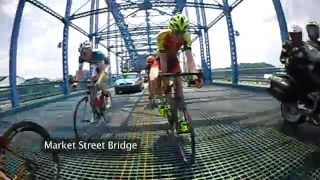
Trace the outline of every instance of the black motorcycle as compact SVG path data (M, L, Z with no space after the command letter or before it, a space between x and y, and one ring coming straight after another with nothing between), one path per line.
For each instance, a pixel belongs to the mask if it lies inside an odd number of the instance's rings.
M303 65L304 70L296 69L292 71L292 62L288 61L285 63L286 67L286 74L277 74L272 76L270 80L270 86L267 91L274 97L281 102L281 111L282 117L286 123L293 124L299 124L307 121L317 126L320 126L320 85L320 63L308 62L308 64ZM302 79L301 76L305 76Z

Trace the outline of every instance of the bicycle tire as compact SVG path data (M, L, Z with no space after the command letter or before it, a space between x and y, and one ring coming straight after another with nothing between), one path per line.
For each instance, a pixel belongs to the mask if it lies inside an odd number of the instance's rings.
M111 93L108 91L108 97L110 101L111 104L110 109L112 107L113 101Z
M78 102L75 108L73 116L73 126L75 135L75 139L82 139L85 137L81 137L79 132L78 129L77 118L77 114L79 110L79 108L82 102L86 101L86 104L89 100L88 96L84 96L86 97L81 98Z
M191 130L190 136L191 140L191 159L190 163L193 164L195 160L196 156L196 151L195 136L194 127L193 129L192 121L191 117L186 108L185 107L183 111L185 120L190 124Z
M20 133L23 132L31 132L35 133L41 137L42 137L43 140L49 140L52 138L51 137L46 129L36 123L28 121L22 121L12 125L11 127L4 132L3 137L4 138L8 141L8 144L10 144L14 137ZM52 160L55 164L56 166L55 168L56 170L54 174L54 178L52 179L56 180L59 179L59 172L60 170L58 153L54 152L49 153L52 155ZM32 177L35 177L35 174L33 174ZM25 162L27 158L24 157L25 159L24 158Z

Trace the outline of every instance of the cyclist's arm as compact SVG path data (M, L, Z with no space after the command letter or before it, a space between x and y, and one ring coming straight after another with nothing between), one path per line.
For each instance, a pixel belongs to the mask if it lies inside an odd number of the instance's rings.
M183 50L185 53L187 60L187 67L188 72L193 72L191 73L197 72L196 67L192 53L191 49L192 43L191 37L189 33L185 33L184 36L184 40L185 42Z
M100 84L103 79L105 72L105 71L107 67L107 65L103 63L100 63L96 66L98 66L99 72L97 74L97 84Z
M105 74L105 71L107 67L109 64L109 60L103 53L99 51L95 51L94 53L93 51L93 57L95 61L96 69L96 74L94 78L93 79L94 81L98 81L95 83L99 84L101 83Z
M78 71L76 73L76 79L74 80L79 81L83 78L83 62L81 58L81 56L79 56L79 62Z
M3 180L10 180L10 178L8 178L0 169L0 179Z
M163 33L160 33L157 37L157 45L159 53L160 61L161 71L163 72L167 72L167 61L168 59L166 49L164 46L165 42L164 43L165 39L165 35L167 34Z

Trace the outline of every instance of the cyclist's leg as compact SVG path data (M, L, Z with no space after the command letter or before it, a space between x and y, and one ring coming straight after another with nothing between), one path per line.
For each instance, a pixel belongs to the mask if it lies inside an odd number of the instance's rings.
M176 92L175 97L177 104L180 109L183 109L184 107L184 101L183 86L183 82L181 77L177 77L176 82Z
M183 93L183 87L182 78L180 77L176 77L175 80L174 85L175 83L175 100L178 108L183 108L183 102L184 98ZM181 68L179 63L177 63L173 65L169 72L172 73L179 73L181 72ZM180 61L176 60L174 61L178 62Z
M107 77L106 73L103 73L102 76L102 78L100 78L100 81L97 81L96 86L97 86L97 90L101 90L103 95L101 98L102 98L106 97L105 99L107 100L103 102L105 103L104 104L106 105L106 108L110 108L111 105L109 94L107 83L108 78Z

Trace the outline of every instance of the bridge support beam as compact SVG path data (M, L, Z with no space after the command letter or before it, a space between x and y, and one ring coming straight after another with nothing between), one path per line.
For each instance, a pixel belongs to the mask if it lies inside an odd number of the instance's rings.
M10 95L12 108L15 108L19 106L19 96L17 91L16 82L16 76L17 74L16 69L17 61L16 63L17 57L18 39L20 27L21 19L22 19L23 11L25 4L26 0L20 0L18 4L14 21L12 33L11 38L10 46L9 63L9 71L10 91Z
M97 14L95 14L95 35L96 33L95 38L94 43L95 41L94 45L95 43L95 48L98 48L99 42L99 36L98 38L97 34L99 30L99 15ZM96 9L99 9L99 0L96 0Z
M72 0L67 0L65 15L64 21L63 38L62 58L63 60L63 91L64 95L68 95L69 93L69 81L68 74L69 76L68 69L68 40L69 36L70 14L71 10Z
M276 12L279 25L280 29L281 36L282 42L283 42L289 39L289 37L287 25L286 19L284 14L282 6L280 0L273 0L273 4Z
M207 68L206 73L207 80L206 84L212 84L212 70L211 63L210 48L209 37L207 24L206 15L204 7L201 7L201 12L203 25L205 28L203 33L204 35L204 42L206 54L205 58L206 58L205 60ZM203 0L200 0L200 3L203 4Z
M239 80L239 75L237 59L237 52L236 47L235 36L232 19L231 12L231 6L229 6L228 0L223 0L224 6L224 13L226 18L227 24L228 32L230 47L231 59L232 77L232 84L237 85Z
M201 30L199 30L199 40L200 48L201 64L204 76L204 80L205 84L211 84L210 79L212 78L207 76L211 73L209 73L209 68L206 61L205 57L204 42L203 35L203 31ZM200 10L199 9L201 8L197 7L196 6L196 10L197 22L198 26L202 26ZM195 3L199 3L198 0L194 0Z

